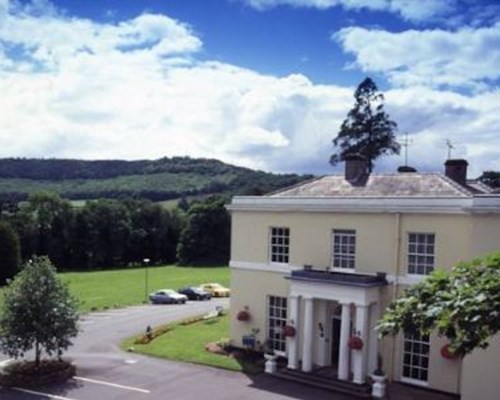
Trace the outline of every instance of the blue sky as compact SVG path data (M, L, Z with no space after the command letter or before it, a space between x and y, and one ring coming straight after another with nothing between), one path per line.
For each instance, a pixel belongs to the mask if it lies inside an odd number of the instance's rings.
M399 126L399 136L408 131L412 142L409 152L410 163L421 170L442 170L448 138L456 145L452 155L469 159L472 175L500 167L500 4L494 1L460 0L165 0L28 1L0 0L0 157L64 157L94 159L115 158L133 159L180 155L218 158L227 162L271 171L326 173L334 171L327 162L332 149L331 141L353 103L352 94L357 84L370 75L385 93L387 110ZM402 155L384 158L377 163L376 172L392 171L403 162Z

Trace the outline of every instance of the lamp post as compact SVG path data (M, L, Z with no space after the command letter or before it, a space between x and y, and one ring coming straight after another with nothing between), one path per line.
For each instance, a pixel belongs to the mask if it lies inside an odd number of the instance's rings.
M149 279L148 272L148 267L150 260L149 258L144 258L143 261L145 268L145 303L149 302L148 301L148 277Z

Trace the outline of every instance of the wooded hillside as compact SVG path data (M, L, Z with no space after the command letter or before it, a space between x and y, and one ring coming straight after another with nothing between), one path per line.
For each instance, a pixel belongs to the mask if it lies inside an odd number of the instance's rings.
M128 197L145 198L155 201L172 199L203 194L261 194L294 184L312 177L308 175L284 174L273 174L230 165L214 159L194 159L187 157L165 158L155 160L126 161L122 160L104 160L92 161L65 159L40 159L12 158L0 159L0 196L15 200L25 200L29 195L42 191L53 191L65 198L72 199L120 198Z

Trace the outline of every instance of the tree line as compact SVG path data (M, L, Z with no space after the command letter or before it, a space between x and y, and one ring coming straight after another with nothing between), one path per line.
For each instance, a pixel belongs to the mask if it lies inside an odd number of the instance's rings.
M185 265L223 265L228 263L230 227L229 216L224 206L227 199L219 196L213 196L201 201L188 202L184 199L179 202L179 206L169 210L148 200L124 199L101 199L87 202L83 207L73 207L70 202L54 193L44 193L33 194L24 204L0 202L0 285L14 275L19 265L36 255L47 255L58 270L84 270L142 265L146 258L151 265L178 263Z

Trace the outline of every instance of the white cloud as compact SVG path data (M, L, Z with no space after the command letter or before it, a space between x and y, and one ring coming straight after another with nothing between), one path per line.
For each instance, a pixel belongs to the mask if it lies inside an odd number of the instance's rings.
M448 31L440 29L418 31L412 30L394 33L383 30L354 27L345 28L332 37L340 42L345 51L354 55L356 65L366 72L376 72L385 74L393 84L410 86L423 84L438 87L444 85L481 89L484 81L500 79L500 22L490 27L474 28L463 28L456 31Z
M302 7L322 9L326 9L334 7L342 7L347 10L360 10L385 11L400 15L404 20L415 22L427 21L442 17L451 13L457 8L457 0L241 0L250 6L260 10L264 10L275 7L285 5L296 7Z
M5 50L0 70L0 156L93 158L97 159L116 158L133 159L180 155L216 158L233 163L266 170L323 173L331 171L327 163L332 150L331 142L353 102L352 95L354 88L313 84L307 77L299 74L281 77L267 75L229 64L212 61L197 61L196 52L203 44L189 27L166 16L149 14L115 24L101 24L57 14L31 14L24 9L0 16L0 46ZM408 130L415 140L409 158L415 166L440 168L445 155L444 139L449 138L457 144L457 156L467 156L476 173L484 169L497 169L500 156L500 117L496 106L500 103L500 92L492 91L468 96L425 88L401 88L386 93L388 111L401 127L401 131ZM37 35L34 39L21 30L5 31L5 24L12 26L27 23ZM392 157L378 163L379 168L394 169L401 159ZM9 47L14 43L22 48L13 53ZM60 34L68 34L67 41L59 40ZM36 54L43 49L45 56Z
M196 52L201 48L201 40L194 35L189 27L173 19L163 15L143 14L133 19L116 24L102 24L84 19L66 17L57 13L48 2L42 1L34 7L31 2L25 7L11 6L9 11L8 3L3 0L0 11L4 16L0 18L0 40L4 45L17 46L18 57L23 55L28 59L37 63L37 67L54 68L66 60L82 54L103 55L113 53L143 52L155 56L166 56L178 53ZM47 3L47 13L42 13L43 7Z

